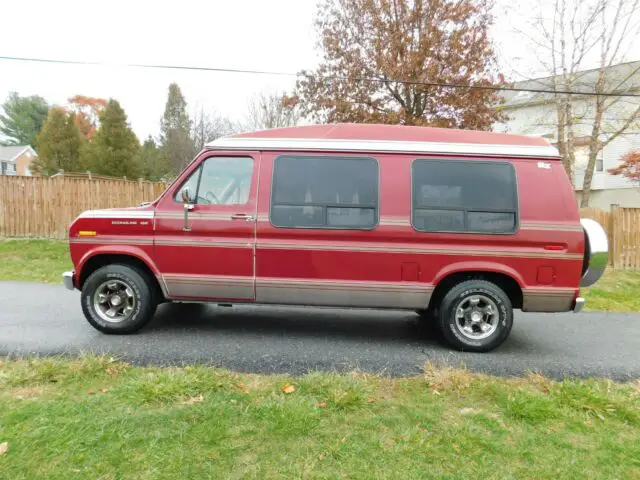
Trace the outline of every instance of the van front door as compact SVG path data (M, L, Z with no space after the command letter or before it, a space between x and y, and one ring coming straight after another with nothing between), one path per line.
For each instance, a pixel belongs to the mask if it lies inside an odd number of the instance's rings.
M255 301L255 283L254 260L256 232L257 190L260 157L257 153L234 152L221 154L207 153L195 161L183 176L182 181L163 197L157 206L155 217L155 254L162 281L167 294L171 299L249 302ZM186 209L183 198L187 190L190 200Z

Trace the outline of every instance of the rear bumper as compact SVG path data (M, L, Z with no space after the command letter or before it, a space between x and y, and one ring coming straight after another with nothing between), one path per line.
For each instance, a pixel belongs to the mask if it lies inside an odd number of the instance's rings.
M585 299L582 297L578 297L577 299L576 297L575 304L573 310L574 313L579 313L583 308L585 303Z
M62 274L64 286L69 290L74 290L74 272L65 272Z

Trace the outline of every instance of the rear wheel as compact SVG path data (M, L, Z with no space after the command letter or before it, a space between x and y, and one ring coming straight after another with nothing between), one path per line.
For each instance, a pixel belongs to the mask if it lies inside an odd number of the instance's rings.
M488 352L500 346L507 338L511 330L513 322L513 309L509 298L501 288L490 282L482 280L469 280L456 285L449 290L442 300L438 313L438 321L442 334L449 344L460 350L478 352Z
M145 274L127 265L115 264L103 267L92 273L85 282L82 288L81 301L84 314L89 323L99 331L110 334L125 334L137 331L149 321L155 313L157 305L153 287Z

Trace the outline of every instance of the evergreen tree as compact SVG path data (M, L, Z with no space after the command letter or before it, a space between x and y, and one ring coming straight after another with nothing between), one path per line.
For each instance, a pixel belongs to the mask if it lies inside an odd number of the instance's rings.
M74 120L73 115L69 115L61 108L55 107L50 110L46 121L36 140L38 147L38 155L33 164L33 170L42 175L48 176L63 170L67 172L77 172L82 170L80 159L84 143L84 139Z
M158 148L153 138L150 135L143 144L140 155L140 164L142 175L145 178L152 181L159 181L171 175L172 167L162 150Z
M48 116L49 107L45 100L39 96L20 97L16 92L11 92L2 106L0 116L0 141L8 145L30 145L35 147L36 137L41 130Z
M140 144L135 134L129 126L126 114L120 105L116 100L110 99L100 117L100 125L88 147L83 158L84 166L93 173L119 177L137 178L141 173L139 162Z
M194 144L190 134L191 130L191 123L187 111L187 103L178 85L173 82L169 87L169 92L164 114L161 120L160 135L160 145L165 155L173 169L173 173L177 173L183 169L192 159L195 154Z

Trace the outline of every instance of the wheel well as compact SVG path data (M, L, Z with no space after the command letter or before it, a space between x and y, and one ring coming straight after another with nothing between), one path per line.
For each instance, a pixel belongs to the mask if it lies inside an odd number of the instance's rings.
M83 267L79 277L79 287L82 288L87 278L98 269L108 265L115 264L127 265L134 268L147 277L154 291L156 298L161 300L165 299L164 294L156 277L146 263L138 258L129 255L115 254L99 254L89 259Z
M523 300L522 290L518 282L508 275L494 272L471 271L450 274L443 278L437 285L431 297L429 304L429 309L437 308L448 291L455 285L463 281L475 279L488 281L495 284L503 290L509 298L512 304L513 308L522 308Z

